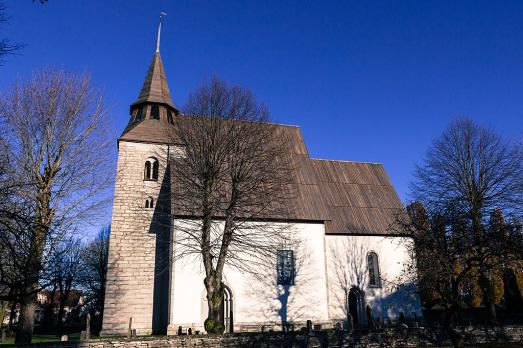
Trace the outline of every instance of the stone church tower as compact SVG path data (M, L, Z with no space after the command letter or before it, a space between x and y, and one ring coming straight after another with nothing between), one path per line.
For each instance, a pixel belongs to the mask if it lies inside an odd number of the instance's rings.
M158 46L154 55L138 98L130 107L130 116L129 123L118 141L118 157L113 208L105 304L102 335L126 334L132 317L132 327L139 328L137 334L166 333L168 323L169 297L169 275L170 207L168 157L171 140L169 136L175 119L179 113L171 98Z

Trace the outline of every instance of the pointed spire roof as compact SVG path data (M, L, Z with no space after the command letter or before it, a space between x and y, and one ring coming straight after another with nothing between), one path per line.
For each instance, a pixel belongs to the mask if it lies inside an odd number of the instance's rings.
M173 102L170 93L161 57L159 51L156 51L153 58L138 98L132 105L132 106L148 102L165 104L178 111Z

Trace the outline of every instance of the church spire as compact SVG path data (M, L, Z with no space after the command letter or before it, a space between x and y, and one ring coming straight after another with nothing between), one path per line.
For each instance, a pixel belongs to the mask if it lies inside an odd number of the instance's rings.
M149 103L161 104L171 108L177 115L178 111L172 100L167 82L167 80L162 61L159 50L160 46L160 37L162 21L162 17L166 14L162 12L160 16L160 21L158 29L157 37L156 50L146 76L138 98L131 106L131 110L143 104L151 104Z

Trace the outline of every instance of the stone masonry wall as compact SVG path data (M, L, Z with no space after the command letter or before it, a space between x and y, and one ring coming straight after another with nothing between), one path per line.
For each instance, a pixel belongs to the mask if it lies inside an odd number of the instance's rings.
M371 331L359 330L352 333L332 330L327 331L313 332L309 335L301 332L293 332L284 336L281 332L255 333L245 333L220 336L181 336L159 337L139 337L130 341L122 338L118 339L102 339L85 342L66 342L43 344L34 344L26 347L39 347L43 348L52 347L75 348L114 348L119 347L148 348L165 348L186 347L190 348L203 347L229 347L233 348L248 347L289 347L329 347L333 348L352 347L358 348L369 347L409 347L449 345L450 342L442 331L435 329L410 329L406 330L388 329ZM488 343L494 343L500 346L506 345L515 346L523 343L523 327L511 326L512 327L463 329L467 345L474 345Z
M162 186L166 169L167 146L163 145L148 144L120 141L119 146L109 249L108 276L106 291L104 317L102 334L107 335L125 334L132 316L132 326L136 329L138 334L150 334L153 330L153 300L155 289L155 266L158 262L156 258L156 252L158 240L157 229L151 222L157 212L158 195ZM149 157L156 157L159 161L159 176L157 181L144 181L144 164ZM144 209L145 201L148 196L153 197L155 206L153 209ZM169 303L163 303L163 308L167 307Z

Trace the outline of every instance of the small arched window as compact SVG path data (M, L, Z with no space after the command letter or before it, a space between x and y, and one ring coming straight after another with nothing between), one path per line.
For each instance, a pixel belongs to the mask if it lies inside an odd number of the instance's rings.
M374 287L381 287L380 276L378 259L378 255L375 252L371 252L367 255L369 282L369 286Z
M152 197L148 197L145 202L145 207L146 209L150 209L154 208L154 201Z
M158 120L160 119L160 115L159 108L157 105L153 105L151 108L151 118L154 119Z
M147 180L158 180L159 164L158 160L152 157L147 159L145 163L144 174L144 179Z
M172 124L174 123L172 113L170 110L167 110L167 115L168 123Z
M141 121L142 117L142 108L138 108L136 112L135 119L135 121Z

